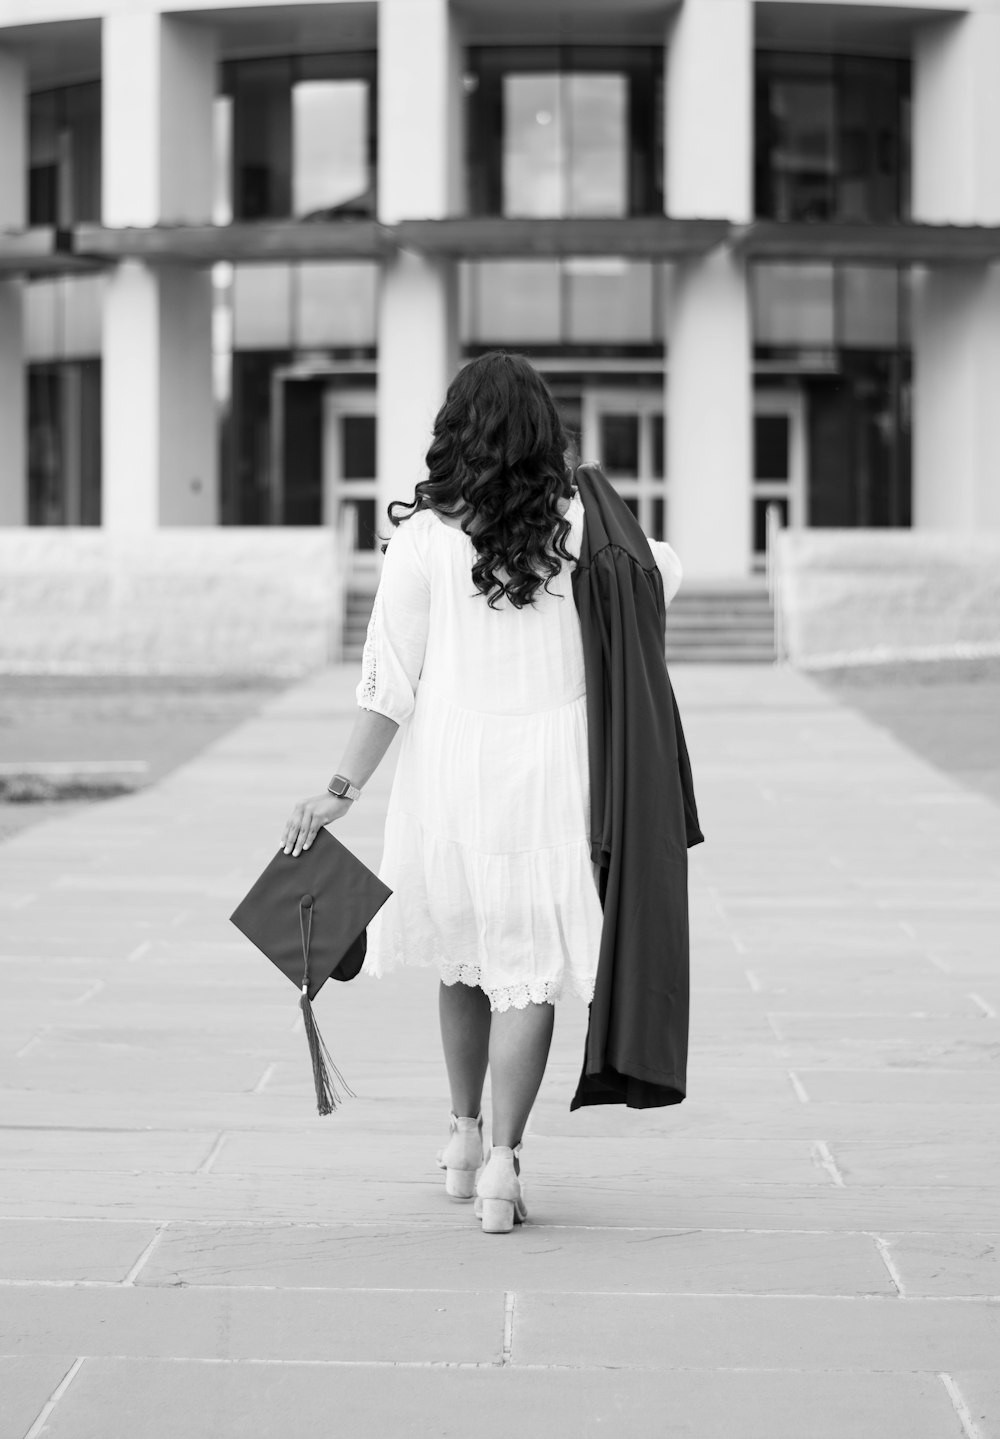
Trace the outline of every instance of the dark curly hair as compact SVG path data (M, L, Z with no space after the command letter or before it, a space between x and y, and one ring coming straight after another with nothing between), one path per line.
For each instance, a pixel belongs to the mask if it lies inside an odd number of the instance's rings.
M562 561L573 558L565 545L571 527L557 505L573 491L565 457L569 443L549 388L529 361L520 355L494 350L468 362L453 380L434 423L433 440L426 456L428 478L416 484L413 502L392 501L387 510L393 527L428 507L450 517L465 515L461 528L471 537L477 556L472 568L472 581L494 609L505 596L517 609L533 603L537 592L560 572ZM398 517L396 510L411 511Z

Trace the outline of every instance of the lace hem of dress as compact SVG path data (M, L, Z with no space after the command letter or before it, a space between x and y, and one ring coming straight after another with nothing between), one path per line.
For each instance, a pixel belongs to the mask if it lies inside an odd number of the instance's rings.
M484 982L479 966L448 960L438 954L432 959L423 960L423 966L437 968L443 983L450 986L459 983L481 988L489 1000L492 1012L504 1012L512 1008L521 1010L531 1003L553 1003L561 997L567 988L587 1004L593 1001L594 982L587 983L569 973L558 979L531 979L509 985L497 986ZM362 972L377 979L404 966L406 962L401 955L379 965L377 970L365 967Z
M442 982L447 985L459 983L481 988L489 999L491 1010L495 1012L504 1012L512 1008L520 1010L526 1008L529 1003L553 1003L560 997L563 985L561 980L528 980L505 986L491 986L483 984L478 966L444 962L439 965Z
M379 621L379 614L381 606L381 592L376 591L372 612L366 635L362 658L362 676L359 688L359 704L368 709L374 706L376 696L377 672L375 637Z

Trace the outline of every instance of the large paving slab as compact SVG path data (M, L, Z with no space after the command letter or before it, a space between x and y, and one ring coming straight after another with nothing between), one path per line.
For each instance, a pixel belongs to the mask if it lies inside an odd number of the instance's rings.
M47 1439L261 1436L328 1431L386 1436L550 1434L762 1439L1000 1439L997 1101L1000 1097L1000 810L938 773L810 682L782 669L703 667L676 671L708 844L691 853L693 999L689 1099L673 1110L569 1112L587 1024L582 1005L560 1005L551 1063L524 1147L530 1223L508 1238L483 1237L468 1205L448 1203L432 1156L444 1138L448 1096L436 1031L436 978L426 970L324 990L317 1007L326 1039L358 1097L326 1121L315 1116L295 991L228 924L232 906L272 854L291 802L317 788L336 765L353 713L353 672L337 669L275 697L258 715L149 790L28 829L0 849L0 1439L44 1432ZM377 866L392 757L337 832L367 863Z

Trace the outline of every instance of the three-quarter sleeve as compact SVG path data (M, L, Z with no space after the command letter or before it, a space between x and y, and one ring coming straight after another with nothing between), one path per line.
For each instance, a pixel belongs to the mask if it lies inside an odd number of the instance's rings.
M663 584L665 604L668 606L680 588L683 572L681 562L669 543L650 539L649 543L654 558L661 573Z
M361 679L355 691L358 705L400 723L412 713L427 640L430 591L428 573L422 548L409 520L395 530L387 546L364 647Z

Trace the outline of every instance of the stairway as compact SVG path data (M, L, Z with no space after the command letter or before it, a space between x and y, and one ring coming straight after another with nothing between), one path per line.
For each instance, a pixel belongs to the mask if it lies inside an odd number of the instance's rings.
M684 584L667 611L666 650L668 662L731 663L774 663L775 657L773 612L763 580L727 584Z
M749 581L741 584L683 586L668 609L666 654L669 662L733 663L738 662L772 663L775 659L773 615L764 583ZM361 659L374 593L368 588L350 588L346 595L343 653L344 661L353 662Z
M342 651L343 662L355 662L361 660L374 598L374 588L349 587L346 592Z

